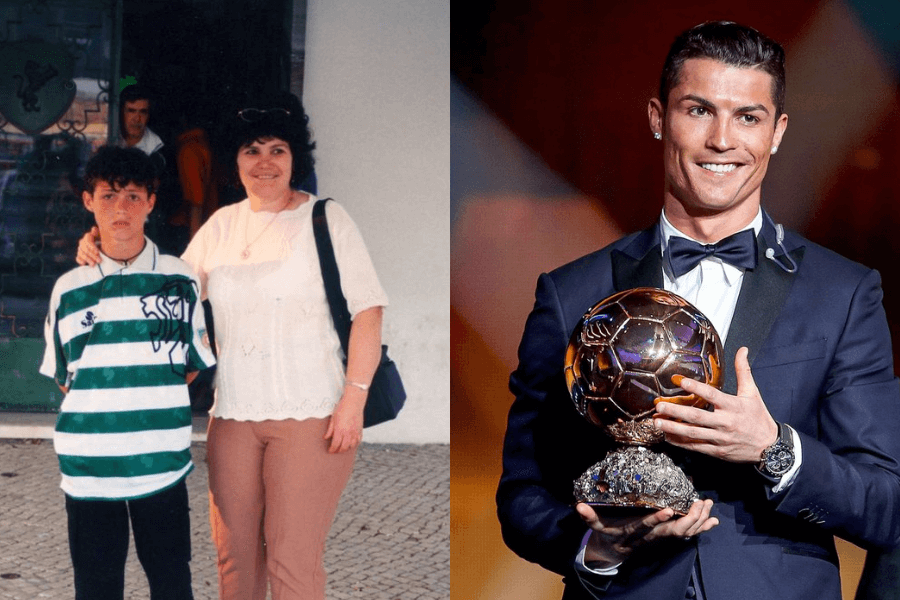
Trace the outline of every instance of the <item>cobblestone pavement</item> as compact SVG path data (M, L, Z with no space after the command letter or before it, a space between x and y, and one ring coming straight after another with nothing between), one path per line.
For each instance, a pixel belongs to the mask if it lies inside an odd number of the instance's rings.
M449 519L449 445L362 444L352 478L343 495L329 539L324 559L329 576L326 598L330 600L358 599L373 600L446 600L450 598ZM58 465L50 440L0 440L0 600L70 599L74 597L63 494L59 489ZM206 486L205 443L196 443L191 447L196 467L188 479L193 534L192 561L194 595L197 600L218 598L214 548L210 538ZM147 583L132 547L127 564L125 599L149 599Z

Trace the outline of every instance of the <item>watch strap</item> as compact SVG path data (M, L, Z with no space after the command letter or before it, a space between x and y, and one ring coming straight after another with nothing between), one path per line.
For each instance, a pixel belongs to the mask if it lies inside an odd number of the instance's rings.
M793 436L791 428L785 424L780 422L776 422L778 429L778 436L775 442L763 451L759 462L756 466L756 470L768 480L773 483L778 483L781 479L790 469L793 465L794 459L793 440ZM790 452L791 458L790 465L784 472L778 473L771 471L768 467L773 454L786 452Z

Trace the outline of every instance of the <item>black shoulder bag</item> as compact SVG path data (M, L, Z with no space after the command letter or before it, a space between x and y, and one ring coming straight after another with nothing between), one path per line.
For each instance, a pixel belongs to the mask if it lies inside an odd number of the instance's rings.
M335 327L341 342L345 357L345 367L348 354L351 320L346 300L341 287L338 269L325 215L325 204L330 198L317 200L313 208L313 229L326 293ZM364 427L369 427L396 418L406 399L406 394L396 365L387 355L387 346L383 344L381 360L370 385L364 415Z

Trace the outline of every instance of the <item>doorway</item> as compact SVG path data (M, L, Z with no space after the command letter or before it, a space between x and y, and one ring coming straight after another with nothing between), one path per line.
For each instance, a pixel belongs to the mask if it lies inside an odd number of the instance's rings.
M55 384L37 372L44 349L43 326L53 285L59 276L74 267L75 245L93 221L80 203L80 179L86 162L95 147L118 139L117 97L122 85L137 82L154 90L156 101L150 126L173 151L187 122L214 129L228 103L246 90L291 90L292 70L296 76L296 50L292 51L292 28L296 28L296 10L305 11L305 0L45 0L25 3L18 0L0 0L0 110L0 411L56 412L63 399ZM240 192L223 181L219 181L220 205L239 200ZM176 205L182 198L174 189L168 200Z

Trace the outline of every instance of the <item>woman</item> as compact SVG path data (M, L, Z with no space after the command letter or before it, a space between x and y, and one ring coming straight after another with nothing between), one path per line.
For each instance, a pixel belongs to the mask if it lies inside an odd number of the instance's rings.
M196 271L213 310L218 358L216 394L208 431L208 448L211 528L218 554L220 599L265 599L267 579L274 599L324 599L325 575L322 563L324 544L342 491L349 478L362 431L366 391L380 358L382 308L388 304L357 228L341 206L329 201L325 209L345 294L353 319L345 374L340 343L333 324L318 263L310 213L316 197L294 188L310 173L313 164L307 118L297 98L289 94L278 102L255 103L236 112L229 124L239 178L248 198L220 209L201 227L182 256Z

